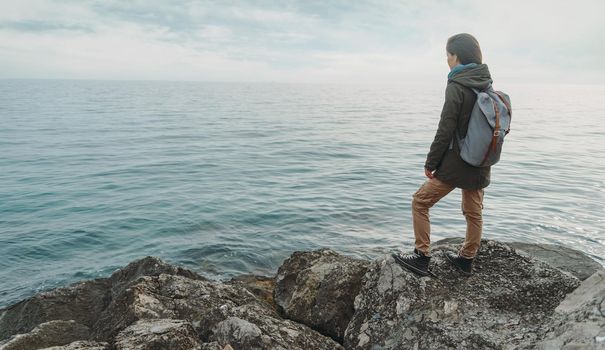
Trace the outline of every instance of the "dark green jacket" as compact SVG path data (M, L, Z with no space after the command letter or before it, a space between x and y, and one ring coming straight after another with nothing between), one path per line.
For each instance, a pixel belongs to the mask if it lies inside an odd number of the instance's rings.
M488 186L490 182L490 167L475 167L468 164L460 158L458 145L455 140L453 149L449 149L450 142L454 136L455 131L462 138L466 136L470 115L476 100L476 95L470 88L482 90L487 88L492 81L487 65L481 64L472 68L468 68L455 74L448 82L445 93L445 99L437 131L426 159L425 168L435 172L434 176L449 185L464 189L480 189Z

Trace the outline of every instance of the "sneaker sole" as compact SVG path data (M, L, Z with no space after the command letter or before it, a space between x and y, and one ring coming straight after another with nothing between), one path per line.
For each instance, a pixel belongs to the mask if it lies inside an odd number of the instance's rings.
M404 267L419 275L423 276L427 276L432 275L430 274L432 273L423 271L409 264L403 260L402 261L396 253L391 254L395 261Z
M470 276L473 274L470 272L465 271L456 264L449 255L445 254L444 254L449 262L458 270L464 275L466 276Z

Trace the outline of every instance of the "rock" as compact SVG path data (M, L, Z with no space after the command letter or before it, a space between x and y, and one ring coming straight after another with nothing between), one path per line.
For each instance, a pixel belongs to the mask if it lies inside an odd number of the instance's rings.
M203 343L201 346L201 350L224 350L228 349L233 350L232 348L227 348L228 345L224 347L221 346L218 342L214 341L214 342L207 343Z
M552 244L535 244L516 242L506 243L517 250L525 252L534 258L540 260L560 269L571 273L582 281L585 280L598 271L603 271L603 266L583 253L579 251L565 246Z
M214 329L215 335L219 343L224 344L232 344L238 348L244 349L263 348L263 343L262 332L260 328L254 324L240 318L231 316L217 324Z
M137 260L129 264L125 267L114 272L110 278L112 295L115 296L117 295L126 288L134 281L143 276L158 276L161 274L166 274L184 277L195 280L207 280L206 278L189 270L171 265L164 262L156 257L148 256L142 259Z
M89 341L76 341L64 346L60 346L45 348L43 350L110 350L109 344Z
M231 284L236 284L241 286L247 289L256 296L262 300L266 302L274 308L277 309L273 296L273 292L275 287L275 282L274 277L264 276L259 276L248 274L242 274L244 275L237 276L224 283Z
M573 276L534 259L517 253L507 245L493 241L484 241L475 262L474 273L471 277L464 277L447 262L443 255L443 250L457 251L458 245L447 244L435 245L432 252L431 269L438 277L419 277L404 269L388 255L374 261L363 279L363 287L355 299L355 312L346 330L344 344L347 349L403 348L438 349L474 348L483 349L521 348L529 346L543 331L543 321L548 318L566 295L579 285L579 280Z
M58 346L68 344L76 340L87 339L89 335L89 328L74 321L55 320L40 324L27 334L19 334L14 336L4 343L0 345L0 350L28 350L39 349L51 346Z
M157 335L153 330L163 329L172 335L170 348L190 349L192 333L197 337L197 346L202 349L225 348L237 344L253 344L252 349L342 349L341 345L304 325L282 318L272 305L253 293L239 282L223 283L208 280L190 271L167 264L156 258L149 257L134 262L113 274L110 278L84 282L37 295L29 299L1 311L1 332L9 337L19 329L27 329L50 319L74 318L90 328L90 336L82 334L82 340L91 340L119 345L125 349L135 345L141 349L166 335ZM158 323L169 326L159 328ZM73 340L66 339L64 345Z
M604 269L603 266L580 251L562 245L548 244L540 244L517 242L506 242L505 244L515 249L520 254L529 256L574 275L582 281L586 279L596 272ZM459 237L443 239L432 243L433 248L443 245L462 244L464 239Z
M99 318L96 337L100 339L111 339L115 334L134 322L141 319L166 318L176 318L190 321L203 343L216 341L221 345L242 343L255 345L250 349L305 349L309 347L316 349L336 349L341 347L331 339L319 334L307 327L281 318L273 308L246 289L240 286L186 278L181 276L162 274L158 276L144 277L117 296ZM238 331L228 335L226 329ZM243 327L251 323L255 327ZM233 323L234 318L242 320Z
M215 341L216 342L204 343L203 342L202 346L201 350L234 350L233 347L232 347L228 344L223 347L219 343Z
M27 333L40 324L54 320L73 320L77 323L84 325L90 328L93 324L96 316L104 309L110 298L109 292L111 285L108 279L99 279L90 281L79 282L66 287L56 289L38 294L11 306L5 309L0 309L0 340L5 339L15 334Z
M565 298L555 310L554 320L551 328L542 341L536 345L536 349L605 349L605 271L601 270L594 274L583 282L580 286Z
M138 260L113 273L111 277L82 282L36 295L0 311L0 349L106 350L113 349L154 349L158 348L215 350L264 349L345 349L335 339L343 341L347 349L443 349L584 348L591 349L602 348L605 341L603 317L605 293L605 272L601 269L570 294L581 282L571 274L534 258L529 253L498 242L483 240L472 277L464 277L445 260L442 250L457 250L458 246L446 240L434 244L431 266L438 278L419 277L401 268L388 254L373 261L356 260L326 249L309 252L296 252L282 264L274 278L259 276L241 276L226 282L212 281L188 270L173 266L153 257Z
M151 320L141 320L131 325L118 334L115 340L115 349L122 350L134 349L141 350L168 349L201 349L201 343L195 331L190 323L182 320L166 319L155 319Z
M202 280L196 280L181 276L162 274L158 276L145 276L119 294L101 314L93 330L95 338L108 340L116 336L119 332L135 322L142 319L168 318L188 320L194 323L197 331L200 323L204 328L199 330L204 342L212 333L210 327L226 318L225 310L244 304L257 301L254 295L244 288L238 288L225 284ZM207 324L214 321L212 325Z
M321 249L316 251L306 252L295 252L279 267L275 280L274 300L285 317L304 324L342 343L345 330L354 312L353 301L361 287L361 280L369 265L369 261L360 260L341 255L329 249Z
M20 333L27 333L40 324L52 320L74 320L78 323L93 329L97 317L108 305L112 299L132 283L142 276L156 276L162 273L166 273L183 276L191 279L204 280L205 278L188 270L170 265L154 257L147 257L131 263L122 269L116 271L110 277L75 283L69 286L41 293L5 309L0 309L0 340L5 339L12 335Z

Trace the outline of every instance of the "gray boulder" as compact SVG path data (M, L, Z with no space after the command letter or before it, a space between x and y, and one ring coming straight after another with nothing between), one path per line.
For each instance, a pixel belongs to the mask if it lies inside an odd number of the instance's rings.
M582 281L585 280L598 271L603 271L603 266L582 252L562 245L548 244L536 244L516 242L506 243L518 251L524 252L532 257L547 263L552 266L571 273Z
M243 287L265 302L276 310L278 310L274 300L273 294L275 287L275 278L272 276L260 276L249 274L244 274L232 278L224 283Z
M244 349L263 348L263 333L261 329L253 323L237 317L231 316L226 319L218 323L214 328L214 332L219 344L232 344L238 348Z
M203 343L200 350L234 350L230 345L222 346L217 342L215 341L213 342L207 343Z
M582 252L563 245L514 242L503 242L507 245L515 249L518 254L528 256L546 263L563 271L569 272L582 281L586 279L595 273L604 269L603 266ZM465 239L458 237L444 239L437 241L432 244L433 248L443 245L449 245L462 244Z
M92 329L95 325L97 317L103 312L114 298L135 281L142 276L156 276L165 273L182 276L196 280L206 280L203 277L188 270L168 264L155 257L146 257L129 264L125 267L114 272L111 277L79 282L66 287L56 289L41 293L4 309L0 309L0 340L5 339L15 334L26 333L38 325L51 320L73 320Z
M30 350L39 349L51 346L56 346L65 345L77 340L87 339L89 335L89 330L86 326L79 324L74 321L53 320L39 325L28 333L15 335L0 345L0 350Z
M99 279L90 281L78 282L67 287L59 288L41 293L4 309L0 309L0 340L5 339L13 335L27 333L42 323L55 320L73 320L77 323L90 327L94 324L95 316L101 312L109 301L109 290L111 285L108 279Z
M233 285L200 280L194 280L181 276L162 274L158 276L145 276L118 295L102 314L95 329L95 337L99 339L112 339L118 333L138 320L165 318L187 320L192 324L201 341L209 343L215 341L222 346L229 344L243 344L244 348L255 349L334 349L341 348L339 344L303 325L284 319L268 304L257 297L245 288Z
M354 311L353 302L361 287L361 280L371 262L341 255L330 249L321 249L308 252L301 251L295 252L279 267L275 280L274 300L284 316L295 321L303 323L336 340L342 342L345 331Z
M580 286L565 298L555 310L554 320L550 322L551 327L544 337L544 340L538 343L536 348L541 349L605 349L605 271L601 270L594 274L583 282Z
M110 277L112 297L115 297L132 283L143 276L158 276L161 274L166 274L185 277L194 280L200 280L209 281L206 278L187 269L169 264L156 257L148 256L145 258L131 262L126 267L116 270Z
M375 260L363 279L363 286L355 301L355 312L346 330L344 346L348 349L510 349L528 347L544 332L543 320L552 314L554 310L567 294L579 285L579 280L573 276L527 256L520 255L507 245L493 241L484 241L475 262L474 275L465 278L444 259L443 250L457 251L458 245L442 244L433 248L431 267L438 277L418 277L396 263L390 255Z
M127 350L132 349L143 350L166 349L186 349L197 350L201 349L201 343L195 331L190 323L182 320L166 319L154 319L150 320L141 320L131 325L118 334L114 342L116 350Z
M387 254L373 261L364 261L340 255L329 249L294 253L280 267L275 277L243 275L224 282L209 280L197 274L150 257L135 261L106 278L82 282L36 295L0 311L0 350L31 349L73 350L144 349L160 348L213 350L268 349L489 349L562 348L595 349L604 348L605 272L582 260L577 264L565 265L549 258L546 249L542 258L530 247L511 248L508 244L483 240L472 277L464 277L443 258L444 250L457 250L460 241L448 240L434 242L431 266L437 277L418 277L400 266ZM598 271L580 285L580 280L591 267Z
M67 345L61 346L57 346L41 349L44 350L110 350L109 344L90 341L76 341Z
M50 321L74 320L74 324L80 325L87 331L73 336L66 335L60 342L37 342L39 348L58 345L64 347L104 347L106 343L112 348L134 348L147 349L150 344L159 344L167 337L171 339L168 347L172 349L190 349L192 345L201 349L227 349L233 344L250 345L250 349L342 349L341 345L304 325L282 318L271 303L250 291L250 286L244 286L240 280L227 283L211 281L190 271L167 264L156 258L148 257L131 263L108 278L77 283L70 286L42 293L0 311L0 333L5 341L13 344L12 336L22 332L29 339L41 339L35 327ZM158 334L160 329L164 329L166 334ZM73 343L75 339L83 342Z

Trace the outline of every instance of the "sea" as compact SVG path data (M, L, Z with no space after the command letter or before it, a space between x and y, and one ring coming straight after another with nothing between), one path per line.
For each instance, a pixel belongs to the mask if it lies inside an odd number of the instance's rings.
M0 309L42 291L87 279L105 277L133 260L151 255L193 270L211 279L225 280L243 273L270 275L295 251L328 248L357 258L374 259L394 250L412 251L414 242L411 215L412 194L426 181L422 167L436 130L443 102L445 83L341 84L50 80L0 80ZM550 85L494 84L511 96L513 112L511 131L506 138L501 161L492 168L491 184L485 189L483 239L562 245L577 249L605 265L605 104L605 85ZM456 189L431 208L432 240L464 236L466 222L461 210L461 191Z

